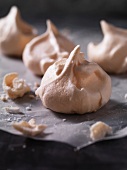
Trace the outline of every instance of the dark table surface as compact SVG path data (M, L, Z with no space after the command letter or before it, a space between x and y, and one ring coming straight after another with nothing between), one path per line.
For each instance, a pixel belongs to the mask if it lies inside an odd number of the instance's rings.
M34 170L32 169L39 170L71 170L69 169L76 170L102 169L105 170L109 169L112 170L122 170L127 169L127 137L118 140L106 141L94 144L78 151L74 151L73 147L63 143L55 142L49 141L51 142L43 141L37 141L23 137L19 136L12 135L2 131L0 131L0 170Z
M101 169L105 170L109 169L113 170L115 169L122 170L127 169L127 137L120 139L109 141L105 141L94 144L82 149L78 151L75 151L74 147L70 146L70 145L58 142L50 141L38 141L27 138L26 137L13 135L2 131L0 131L0 170L51 170L82 170ZM86 50L87 44L91 41L99 42L102 38L101 31L99 25L99 20L103 18L99 17L94 19L92 18L87 18L75 16L70 18L61 16L57 18L53 17L51 19L63 33L68 35L71 39L75 41L76 44L81 44L81 49L86 55ZM118 26L127 28L127 21L123 18L106 18L106 20ZM37 22L30 20L31 23L37 27L40 33L44 32L45 28L46 28L45 23L45 19L43 16L43 19Z

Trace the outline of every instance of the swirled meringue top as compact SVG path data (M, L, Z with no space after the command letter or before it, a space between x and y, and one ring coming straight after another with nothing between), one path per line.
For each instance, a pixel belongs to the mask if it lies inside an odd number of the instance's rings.
M71 41L61 34L50 20L47 20L47 31L43 34L35 38L29 43L27 45L24 51L23 56L23 60L25 65L35 74L39 75L43 75L49 66L53 64L56 61L62 58L66 58L70 55L69 54L71 51L75 46Z
M96 45L93 43L89 43L88 46L87 51L88 49L88 56L90 61L93 61L99 64L106 72L111 73L117 73L115 74L123 73L127 71L127 30L125 29L118 28L104 21L102 21L100 22L102 30L102 31L104 35L102 42Z
M105 104L107 103L110 97L111 91L111 79L103 69L95 63L91 62L88 62L88 61L84 59L84 54L80 52L80 47L78 44L70 54L68 59L64 58L56 62L51 66L48 68L43 78L40 86L36 91L36 95L39 95L41 99L43 104L45 107L57 112L68 113L76 113L83 114L87 112L92 112L97 110Z
M28 24L24 21L22 19L20 15L20 13L17 7L15 6L13 6L10 11L9 14L5 17L0 19L0 52L6 55L10 55L19 56L21 57L23 51L26 44L31 40L37 35L37 30L35 30L32 26Z

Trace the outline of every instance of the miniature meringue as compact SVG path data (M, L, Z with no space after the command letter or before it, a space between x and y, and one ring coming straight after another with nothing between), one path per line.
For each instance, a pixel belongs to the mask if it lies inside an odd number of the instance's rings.
M9 98L14 99L20 97L21 97L26 93L30 91L30 87L26 84L25 80L21 79L18 78L18 74L14 72L15 73L10 73L5 75L3 81L3 89Z
M47 20L47 31L43 34L35 38L29 43L27 45L24 51L23 56L23 60L25 65L35 74L39 75L43 75L49 66L53 64L56 61L62 58L68 58L69 54L75 46L73 43L60 33L59 32L52 22L49 20Z
M88 61L84 59L84 54L80 52L80 46L76 46L72 52L70 54L68 59L64 58L56 62L51 66L48 68L41 82L41 86L37 89L35 93L40 96L42 102L45 107L57 112L66 113L76 113L83 114L87 112L92 112L97 110L107 103L110 97L111 93L111 79L103 69L95 63L91 62L88 62Z
M93 61L99 64L106 72L111 73L117 73L115 74L123 73L127 71L127 30L115 27L112 25L111 25L104 21L102 21L100 22L104 37L104 38L100 44L96 45L92 43L89 43L88 46L87 51L88 49L88 56L90 61Z
M10 55L19 56L19 57L21 56L24 49L24 48L28 42L32 40L36 35L37 37L37 31L30 25L23 21L20 15L20 13L17 7L13 6L10 11L9 14L5 17L0 19L0 52L6 55Z

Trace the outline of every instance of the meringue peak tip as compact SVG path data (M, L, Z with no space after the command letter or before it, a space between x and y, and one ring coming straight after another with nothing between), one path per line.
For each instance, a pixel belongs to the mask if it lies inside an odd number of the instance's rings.
M113 26L111 24L104 20L101 20L100 23L101 27L104 28L102 27L106 28L110 28L110 26Z
M20 15L20 11L17 6L12 6L10 10L9 14L15 16L13 17L18 17L19 19Z
M17 6L12 6L10 10L10 12L15 12L15 13L19 12L19 10Z
M80 45L79 45L75 46L76 47L72 50L76 53L79 53L80 51Z
M84 55L83 51L82 53L81 50L80 45L77 45L73 50L71 53L72 53L72 55L76 57L76 56L80 55Z
M58 33L58 30L54 24L49 18L46 22L47 23L47 27L48 29L53 31L54 33Z
M109 23L104 20L101 20L100 22L101 28L103 32L103 34L104 34L113 30L114 30L114 26L113 25Z
M52 23L50 19L47 19L46 21L47 25L50 25Z
M18 10L18 7L14 5L14 6L11 7L11 11L13 9L14 10Z
M80 51L80 45L77 45L70 54L69 59L71 62L72 60L74 64L78 65L78 63L82 63L84 59L84 53Z
M104 20L101 20L100 23L101 24L105 24L108 23Z

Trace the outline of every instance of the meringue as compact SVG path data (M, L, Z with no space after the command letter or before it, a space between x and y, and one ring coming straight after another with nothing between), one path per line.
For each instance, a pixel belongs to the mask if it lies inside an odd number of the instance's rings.
M46 126L41 124L36 124L35 119L31 119L27 122L25 121L15 122L12 124L14 128L23 134L27 136L34 136L38 135L43 132L46 128Z
M97 122L90 127L90 138L94 141L103 139L106 135L111 135L112 133L112 128L110 126L103 122L99 121Z
M8 15L5 17L0 19L0 52L3 54L8 55L21 56L24 49L24 48L28 42L32 40L36 35L37 37L37 30L36 30L30 25L23 21L20 15L20 13L17 7L15 6L13 6L10 11Z
M11 106L12 107L5 107L5 109L7 112L16 114L20 113L20 108L16 106L15 107Z
M70 55L69 54L75 46L73 43L60 33L59 32L52 22L49 20L47 20L47 31L43 34L35 38L29 43L27 45L24 51L23 56L23 60L25 65L35 74L39 75L43 75L49 66L53 64L56 61L62 58L66 58Z
M98 63L106 72L111 73L117 73L115 74L123 73L127 71L127 30L119 28L116 27L104 21L102 21L100 22L102 30L104 37L101 43L97 45L93 44L94 43L89 43L87 48L89 60Z
M5 75L3 81L3 89L9 98L14 99L20 97L21 97L26 93L30 91L30 87L26 84L25 80L21 79L18 78L18 74L14 72L15 73L10 73Z
M80 52L80 46L76 46L72 52L70 54L68 59L64 58L56 62L51 66L48 68L43 78L42 79L40 87L36 90L35 94L39 96L40 96L41 99L44 106L56 112L67 113L76 113L83 114L87 112L92 112L97 110L107 103L110 97L111 93L111 79L103 69L95 63L91 62L88 62L88 61L84 59L84 54Z
M5 94L1 94L0 96L0 100L4 102L8 101L8 96Z

